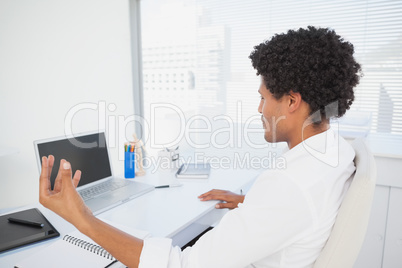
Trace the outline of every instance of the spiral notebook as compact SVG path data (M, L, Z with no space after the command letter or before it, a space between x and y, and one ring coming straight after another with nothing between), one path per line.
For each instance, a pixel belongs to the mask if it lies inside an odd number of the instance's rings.
M191 178L198 179L207 179L209 176L211 168L211 165L208 163L185 163L181 165L176 174L176 177L180 179L193 179Z
M90 239L81 237L77 232L71 235L66 235L61 239L38 253L27 258L15 265L15 268L26 268L41 267L45 268L58 267L60 268L65 267L105 267L107 266L111 268L120 267L126 267L119 264L115 260L109 253Z
M78 231L74 231L61 239L33 255L21 261L13 267L18 268L55 268L53 267L62 268L66 267L70 268L72 267L101 268L105 267L112 268L121 268L126 266L116 260L112 255L89 238ZM147 232L136 230L130 232L121 228L119 228L139 238L143 239L150 235Z

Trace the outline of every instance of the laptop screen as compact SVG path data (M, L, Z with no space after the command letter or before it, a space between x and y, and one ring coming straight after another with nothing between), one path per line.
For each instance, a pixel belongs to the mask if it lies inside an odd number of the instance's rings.
M53 189L55 180L58 172L61 158L70 162L73 170L73 175L76 170L81 170L82 172L81 179L79 185L80 186L111 176L111 169L104 132L98 133L64 139L37 143L37 148L41 162L43 156L53 155L55 157L55 161L51 175L51 184Z

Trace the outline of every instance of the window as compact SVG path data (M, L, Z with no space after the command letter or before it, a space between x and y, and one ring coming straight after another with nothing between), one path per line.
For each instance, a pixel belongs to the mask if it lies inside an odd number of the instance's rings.
M356 90L356 99L351 110L370 116L369 132L402 137L402 31L402 1L337 1L315 0L306 1L229 0L148 0L141 3L145 117L150 121L154 120L154 148L165 146L176 137L187 137L201 149L226 148L225 152L251 149L248 145L254 149L269 146L262 141L261 124L257 110L259 99L258 91L259 81L248 57L254 46L277 33L310 25L333 28L340 35L355 45L355 56L363 68L364 76ZM163 83L150 81L147 77L163 77ZM184 120L186 129L182 130L176 120ZM230 138L231 132L219 130L234 128L234 135ZM204 130L197 133L190 131L196 127ZM244 138L244 129L252 130L247 133L248 137ZM157 84L157 88L153 91L148 89ZM173 106L162 106L163 102ZM171 90L178 87L182 90Z

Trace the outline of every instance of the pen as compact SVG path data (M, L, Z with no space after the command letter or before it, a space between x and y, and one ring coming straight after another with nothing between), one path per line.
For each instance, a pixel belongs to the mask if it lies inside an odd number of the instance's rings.
M27 220L20 219L14 218L8 218L8 220L11 224L12 223L20 224L28 226L37 227L41 228L45 226L44 225L43 223Z
M114 260L109 264L106 266L104 267L107 268L113 265L113 264L118 262L118 260L116 259Z
M182 184L174 184L170 185L165 185L155 186L156 189L163 188L178 187L182 186Z

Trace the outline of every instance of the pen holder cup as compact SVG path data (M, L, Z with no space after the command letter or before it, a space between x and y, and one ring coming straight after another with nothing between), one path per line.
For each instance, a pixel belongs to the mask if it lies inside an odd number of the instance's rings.
M125 178L135 178L135 153L133 152L125 152L125 160L124 158L125 164Z

